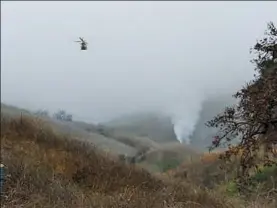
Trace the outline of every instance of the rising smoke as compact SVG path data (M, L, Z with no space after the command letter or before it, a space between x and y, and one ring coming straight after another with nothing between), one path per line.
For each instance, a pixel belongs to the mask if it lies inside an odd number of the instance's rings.
M245 7L238 2L228 5L219 3L157 2L119 2L113 3L87 2L85 6L77 1L73 4L46 2L37 4L31 3L1 4L1 14L2 18L1 25L1 100L5 102L31 108L46 108L53 112L59 108L63 108L82 120L93 122L104 122L126 113L156 109L169 114L174 125L174 130L179 141L189 142L189 136L192 132L198 119L202 101L211 93L228 93L241 86L248 78L252 77L252 66L249 66L249 48L264 29L265 21L276 18L275 6L262 3ZM89 48L85 53L81 52L74 42L78 36L84 36L89 43Z
M171 107L170 111L171 118L174 128L174 130L176 137L180 143L184 143L189 144L190 142L190 136L194 130L197 122L199 118L199 114L201 110L202 106L202 102L204 98L199 93L197 98L196 93L194 93L194 99L190 98L188 100L189 96L185 96L188 98L183 100L183 102L177 103L174 104L177 106Z

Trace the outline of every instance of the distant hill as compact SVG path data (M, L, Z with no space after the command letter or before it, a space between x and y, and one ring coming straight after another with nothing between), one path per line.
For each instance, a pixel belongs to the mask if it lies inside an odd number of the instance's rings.
M16 116L20 116L21 114L24 115L32 115L32 112L28 111L28 110L17 107L10 105L6 105L8 104L1 103L1 113L5 114L7 116L12 116L12 117Z
M102 135L98 130L98 126L96 125L78 121L74 121L70 122L57 120L50 117L38 117L47 123L53 129L55 133L65 135L69 137L74 138L81 141L87 141L92 143L98 148L111 153L112 154L121 154L123 153L127 155L132 156L136 154L139 150L126 144L118 141L113 138ZM14 118L21 116L26 116L37 117L33 112L17 107L2 103L1 104L1 116L7 117Z
M211 145L213 137L216 133L218 129L208 128L205 124L206 122L210 120L219 113L223 111L226 107L235 104L235 99L230 95L218 95L209 98L205 100L202 104L202 110L200 111L200 115L198 121L192 134L190 138L191 140L191 145L194 147L202 150L207 148L207 146Z
M20 116L37 117L51 127L54 132L59 135L64 135L68 138L75 139L81 141L87 141L95 145L98 149L106 151L115 156L119 157L124 155L130 158L137 157L136 161L140 166L150 171L161 172L177 167L182 162L198 155L195 150L186 145L179 143L175 136L170 118L160 114L150 113L146 113L127 115L109 122L107 123L97 125L80 121L62 121L46 116L36 116L33 112L13 106L8 105L1 103L1 116L15 118ZM141 154L145 156L139 159Z
M64 135L68 138L72 138L81 141L87 141L95 145L98 149L103 150L119 157L124 155L130 158L140 158L141 154L145 155L144 160L136 159L136 163L140 163L141 166L151 171L164 171L167 169L174 168L187 158L196 154L194 150L187 146L179 143L175 136L170 118L167 117L160 114L150 113L135 114L124 116L107 123L97 125L79 121L62 121L46 116L37 116L32 112L16 107L4 104L1 104L1 115L14 118L18 117L21 115L31 117L37 117L50 126L56 134Z
M62 121L46 116L37 116L33 112L7 104L1 103L1 114L7 117L18 117L22 115L29 116L39 117L50 125L56 133L61 133L80 140L90 141L99 148L116 154L125 154L129 156L134 156L138 151L145 150L153 150L159 148L162 144L166 144L169 142L178 142L173 131L173 126L171 123L170 118L159 114L149 113L127 115L107 123L98 125L79 121Z
M138 136L143 137L147 137L154 141L159 143L170 142L176 142L178 141L175 135L173 125L170 118L164 115L156 113L138 113L136 114L126 115L103 124L103 125L107 126L115 131L120 132L124 132Z

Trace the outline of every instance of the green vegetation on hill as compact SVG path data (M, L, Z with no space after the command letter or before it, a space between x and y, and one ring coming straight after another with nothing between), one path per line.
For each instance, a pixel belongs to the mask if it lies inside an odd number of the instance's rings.
M146 153L145 155L145 159L142 163L142 166L149 170L153 171L154 172L165 172L169 170L177 168L181 163L185 161L190 161L192 158L200 156L198 155L200 154L186 145L177 142L173 143L169 143L159 147L159 148L153 150Z
M269 207L276 207L276 203L277 191L276 187L277 185L277 166L261 168L259 172L252 172L251 179L247 185L243 185L243 189L238 185L236 180L237 170L239 167L238 159L234 159L227 164L223 161L219 159L220 153L206 153L197 158L198 157L194 157L191 161L184 161L183 164L174 170L167 171L171 177L190 181L196 185L205 189L217 190L228 195L243 198L248 200L246 201L253 201L258 199L262 201Z

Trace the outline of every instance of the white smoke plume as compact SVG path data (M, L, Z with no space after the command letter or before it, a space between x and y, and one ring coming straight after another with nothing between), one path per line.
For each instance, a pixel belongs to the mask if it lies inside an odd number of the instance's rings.
M181 141L189 142L188 138L193 130L198 118L202 100L210 93L219 93L232 91L240 86L252 76L253 68L249 61L249 49L263 33L267 21L277 19L276 7L277 2L244 2L188 2L184 1L176 2L169 1L163 2L101 2L88 1L84 2L75 1L71 2L12 2L6 1L1 4L1 101L4 102L34 109L48 109L51 113L60 107L73 114L74 118L94 122L104 122L127 113L142 111L159 110L171 115L177 137ZM74 42L79 36L84 37L89 44L87 51L80 51L79 45Z

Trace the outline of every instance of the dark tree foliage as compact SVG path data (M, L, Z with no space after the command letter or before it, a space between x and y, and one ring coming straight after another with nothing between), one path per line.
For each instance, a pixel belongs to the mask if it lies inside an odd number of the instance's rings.
M72 121L72 115L70 114L66 114L68 113L64 110L59 110L58 112L54 113L53 117L58 120L63 121Z
M238 104L234 106L225 108L225 111L219 114L205 125L219 129L217 136L215 136L212 144L209 150L224 146L229 148L223 153L220 158L230 162L234 155L239 158L238 179L244 180L248 178L250 170L257 169L257 165L261 165L265 166L269 165L276 164L277 128L277 42L277 30L273 23L270 22L265 33L265 37L257 42L251 51L256 57L252 60L255 65L256 74L253 79L233 96L238 100Z

